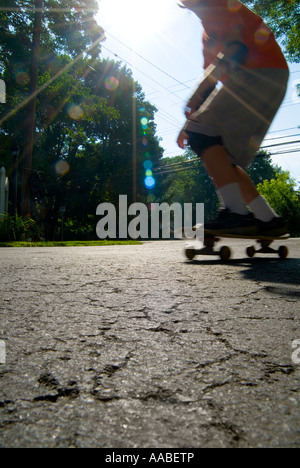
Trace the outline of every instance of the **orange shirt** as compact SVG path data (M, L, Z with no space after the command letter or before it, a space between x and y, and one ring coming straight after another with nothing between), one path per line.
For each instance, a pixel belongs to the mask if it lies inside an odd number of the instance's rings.
M238 31L241 35L244 43L248 49L247 61L242 65L247 68L273 68L288 69L288 65L280 48L276 41L273 33L264 23L261 17L255 14L238 0L203 0L203 6L200 15L204 29L203 40L204 68L211 64L218 53L221 52L229 38L229 33L233 31Z

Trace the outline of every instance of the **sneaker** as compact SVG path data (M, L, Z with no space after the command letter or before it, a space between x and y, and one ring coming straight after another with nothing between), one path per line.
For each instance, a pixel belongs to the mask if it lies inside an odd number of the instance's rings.
M282 217L275 217L269 222L265 222L258 220L256 220L256 221L258 225L258 235L263 236L280 237L288 233L287 227L286 223Z
M251 213L244 215L237 214L232 212L228 209L223 210L219 211L218 217L205 225L205 231L209 231L216 232L220 234L227 234L249 236L255 236L258 232L258 228L257 221Z

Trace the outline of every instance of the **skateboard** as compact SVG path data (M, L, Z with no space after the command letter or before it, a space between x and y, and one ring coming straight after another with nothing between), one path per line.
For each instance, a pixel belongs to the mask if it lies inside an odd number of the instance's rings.
M191 245L185 248L185 252L186 256L189 260L193 260L196 255L214 255L219 256L224 261L230 260L232 253L231 249L227 246L223 246L219 251L214 249L216 243L217 243L223 238L254 240L261 246L258 250L255 246L247 246L246 253L249 258L253 258L256 253L263 254L277 254L282 259L287 258L289 253L288 248L284 245L280 246L277 250L271 247L271 244L276 240L286 240L290 238L289 234L280 237L272 236L248 236L229 234L222 234L212 231L204 231L204 240L202 249Z

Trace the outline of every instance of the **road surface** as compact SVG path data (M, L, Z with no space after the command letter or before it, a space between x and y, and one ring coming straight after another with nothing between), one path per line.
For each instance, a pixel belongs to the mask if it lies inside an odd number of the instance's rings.
M271 256L248 259L245 255L246 241L227 240L234 250L234 259L225 264L215 257L200 257L189 263L182 254L184 243L179 241L151 242L136 246L61 248L1 249L0 320L0 342L5 348L5 358L0 365L0 447L99 447L109 448L300 447L300 318L299 314L300 278L300 239L288 241L291 257L285 261Z

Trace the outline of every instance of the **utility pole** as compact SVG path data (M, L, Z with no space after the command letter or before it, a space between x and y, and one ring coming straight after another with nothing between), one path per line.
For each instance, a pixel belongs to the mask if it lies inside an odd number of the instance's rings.
M18 163L18 159L20 151L19 147L16 145L14 145L11 151L13 159L13 170L11 178L12 182L12 212L13 216L16 216L18 212Z
M133 152L132 158L133 180L133 203L135 203L137 199L137 144L136 123L136 101L137 103L136 96L136 83L134 79L133 80L133 86L132 107L132 127L133 125L132 132L133 132L132 139L132 154Z
M29 89L29 96L30 100L27 109L27 113L25 125L23 160L23 164L21 205L22 216L26 216L30 211L30 181L32 162L32 158L34 142L36 103L36 95L38 79L38 69L40 50L42 23L42 16L43 0L34 0L35 10L34 25L33 34L31 56L30 84Z

